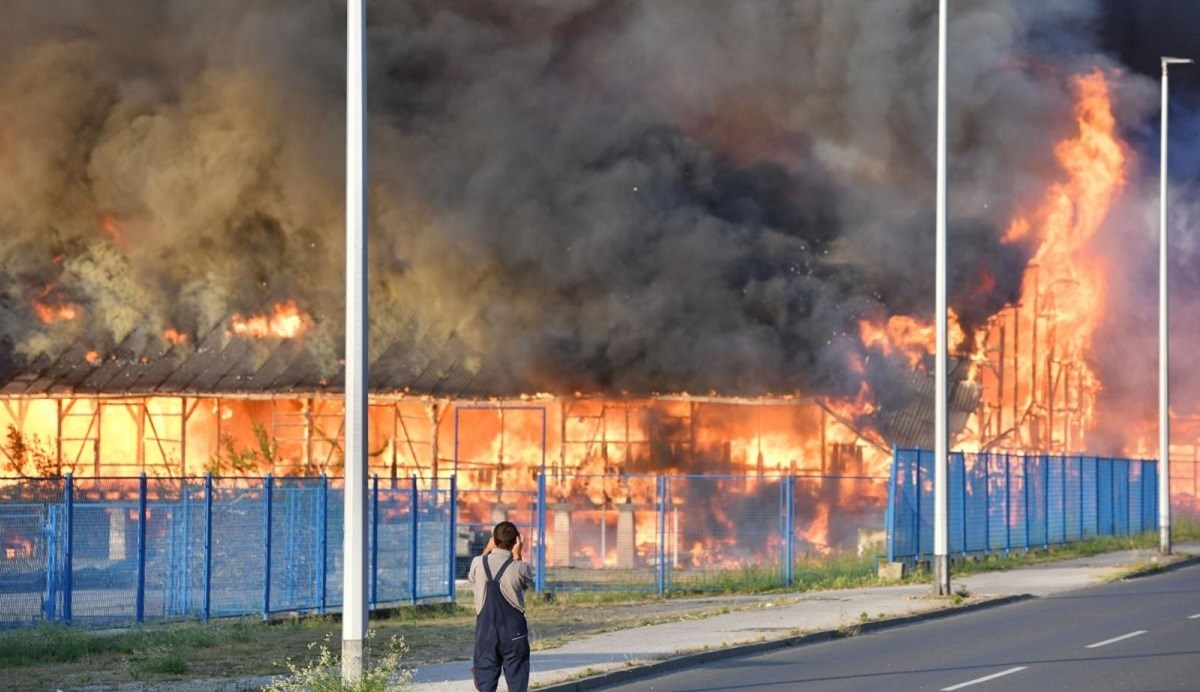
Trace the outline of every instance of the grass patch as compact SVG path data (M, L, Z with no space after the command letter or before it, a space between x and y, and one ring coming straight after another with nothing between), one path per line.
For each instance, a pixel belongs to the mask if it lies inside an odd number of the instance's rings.
M0 667L16 667L47 663L76 661L87 655L112 650L111 643L90 633L59 624L47 624L32 628L0 633Z
M130 671L133 678L140 679L149 676L179 676L188 672L189 666L183 652L162 646L156 646L133 655L129 658Z
M952 574L960 576L986 572L1001 571L1050 562L1089 557L1106 553L1130 550L1147 550L1157 548L1159 544L1159 535L1156 531L1126 536L1102 536L1082 541L1012 551L1007 555L996 553L981 555L965 560L953 555ZM1175 542L1200 539L1200 523L1190 520L1173 524L1172 537ZM905 576L905 580L920 583L931 582L933 577L931 571L918 569Z
M669 597L692 596L705 593L740 594L762 594L766 593L854 588L879 584L873 557L854 554L836 554L828 557L802 558L794 563L792 573L792 585L786 587L781 569L774 567L750 567L709 571L679 570L671 571Z

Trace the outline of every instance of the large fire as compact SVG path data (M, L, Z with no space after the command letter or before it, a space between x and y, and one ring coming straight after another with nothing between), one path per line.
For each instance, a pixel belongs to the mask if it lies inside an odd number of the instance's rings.
M955 446L968 452L984 449L1063 452L1084 450L1086 433L1094 423L1094 404L1101 385L1089 361L1092 338L1104 309L1106 292L1104 259L1091 248L1090 242L1105 219L1113 199L1125 182L1125 147L1116 135L1108 85L1102 72L1077 77L1078 100L1074 110L1079 134L1059 143L1054 152L1067 177L1049 188L1041 205L1012 221L1004 240L1011 242L1034 240L1037 250L1024 276L1020 302L998 313L968 341L951 314L950 347L962 349L971 368L965 377L984 386L981 405ZM934 349L933 323L895 315L885 324L860 321L863 343L885 352L902 352L916 369Z
M1090 244L1125 181L1126 149L1117 136L1108 85L1103 74L1096 72L1076 79L1079 96L1075 110L1079 134L1060 143L1054 151L1068 177L1051 187L1040 207L1013 222L1008 236L1014 239L1033 233L1039 247L1026 273L1020 303L996 316L978 340L991 356L983 370L984 404L963 445L973 449L986 448L1062 452L1084 450L1086 433L1095 425L1094 404L1101 385L1089 361L1092 339L1104 310L1106 296L1105 261Z
M415 475L427 484L443 483L453 473L459 481L461 518L469 525L486 526L501 516L529 526L534 520L537 480L543 473L554 526L546 536L554 564L623 567L653 551L660 531L656 509L667 504L668 559L676 565L736 564L754 550L773 550L768 538L759 546L737 535L757 497L779 497L782 476L798 477L797 532L811 551L822 552L854 545L854 533L880 524L891 451L880 433L863 427L877 403L865 379L853 396L829 401L795 395L756 399L686 396L557 397L538 395L512 400L473 402L394 395L375 397L370 408L370 471L395 484ZM964 378L982 387L982 401L954 446L962 450L1080 451L1094 422L1094 404L1101 385L1089 361L1091 342L1105 305L1105 262L1089 245L1124 181L1125 151L1117 135L1105 76L1097 72L1077 78L1076 133L1054 150L1065 175L1047 191L1041 204L1011 221L1006 240L1036 245L1018 304L1003 309L975 334L966 334L951 315L951 345L970 367ZM183 395L171 396L13 400L0 407L0 425L10 425L32 440L57 440L42 456L57 462L59 471L100 475L233 473L338 474L341 469L342 408L337 397L292 397L283 394L241 399ZM859 321L859 339L865 351L898 357L921 376L934 347L933 321L895 314L882 322ZM298 339L312 322L292 299L263 314L231 317L229 338ZM48 287L30 300L42 322L73 319L76 308ZM663 497L656 475L708 474L675 486ZM186 345L187 335L171 327L162 336L174 346ZM29 474L10 457L5 472ZM116 237L116 224L105 216L104 233ZM558 556L554 547L570 543L568 554ZM842 481L803 480L840 475ZM94 351L88 362L103 361Z

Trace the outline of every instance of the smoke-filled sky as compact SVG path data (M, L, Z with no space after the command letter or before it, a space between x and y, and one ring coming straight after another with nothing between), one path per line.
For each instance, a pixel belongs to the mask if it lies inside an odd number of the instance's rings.
M415 320L424 338L438 343L454 335L476 353L481 378L499 390L855 393L859 319L903 314L932 319L937 0L404 0L369 3L371 304L373 348L378 352ZM307 339L335 373L342 339L345 6L336 0L5 0L0 34L0 369L17 369L80 342L105 352L120 344L152 354L165 350L164 329L179 329L197 340L229 320L293 298L315 321ZM1117 216L1126 222L1113 244L1153 242L1153 232L1138 228L1156 202L1157 50L1146 47L1155 39L1200 56L1193 3L1072 0L957 0L952 3L949 50L951 303L967 326L977 325L1016 297L1032 247L1000 242L1010 220L1062 176L1052 145L1072 133L1073 77L1100 69L1111 75L1119 123L1139 159ZM1129 269L1113 273L1131 306L1154 287L1153 254L1132 250ZM1180 81L1179 131L1200 142L1199 69ZM77 305L77 318L41 323L31 304ZM1180 140L1176 167L1186 188L1200 149ZM1200 209L1181 201L1180 224L1200 224ZM1192 233L1180 234L1181 258L1200 254Z

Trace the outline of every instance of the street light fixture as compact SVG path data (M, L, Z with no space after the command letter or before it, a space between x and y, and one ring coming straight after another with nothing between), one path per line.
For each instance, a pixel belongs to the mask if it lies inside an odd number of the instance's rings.
M1169 419L1168 302L1168 233L1167 229L1168 131L1168 73L1170 65L1193 63L1191 59L1162 57L1161 106L1159 250L1159 449L1158 487L1160 542L1160 554L1167 555L1171 554L1169 449L1170 439Z

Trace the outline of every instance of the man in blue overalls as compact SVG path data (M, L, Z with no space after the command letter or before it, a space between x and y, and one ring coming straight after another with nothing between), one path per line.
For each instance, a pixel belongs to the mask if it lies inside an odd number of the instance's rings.
M496 525L482 555L472 561L467 580L474 588L474 604L477 615L473 664L473 677L476 689L485 692L495 692L502 669L510 692L524 692L528 689L530 649L523 593L533 582L532 567L522 559L523 540L513 522L503 521Z

